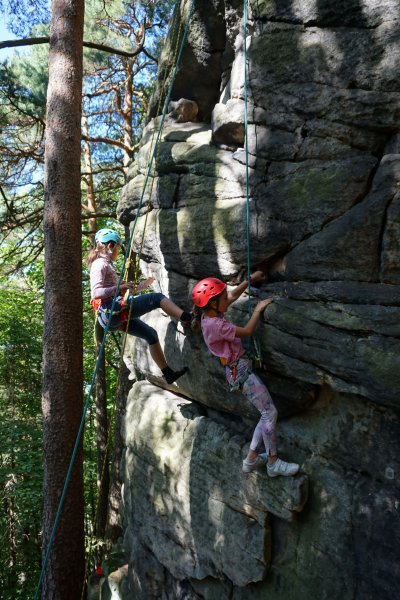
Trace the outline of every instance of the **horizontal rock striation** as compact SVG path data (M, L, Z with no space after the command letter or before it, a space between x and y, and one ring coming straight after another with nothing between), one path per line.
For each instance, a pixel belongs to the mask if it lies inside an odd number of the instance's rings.
M400 167L399 0L285 1L250 0L248 35L244 41L241 18L243 3L232 0L198 1L171 100L192 100L199 107L195 122L165 121L157 151L153 148L161 120L156 108L174 40L173 30L166 44L146 127L118 206L119 219L127 225L135 223L134 250L141 248L142 274L156 276L155 287L189 310L192 284L210 274L233 285L247 275L243 47L246 42L248 65L248 175L252 269L265 269L267 282L251 290L250 305L265 297L273 298L256 333L264 363L258 373L270 390L279 412L279 450L285 458L301 463L301 474L289 480L271 480L261 471L244 478L239 468L258 415L239 393L229 393L219 361L207 353L201 335L185 330L159 310L143 318L158 330L170 366L189 365L189 372L171 387L166 385L141 339L129 339L127 350L133 358L138 381L130 392L125 427L124 492L125 544L130 556L129 580L133 598L161 598L259 600L307 600L311 597L334 600L391 599L397 591L399 572L400 372ZM240 325L248 318L247 294L229 309L228 317ZM149 176L146 168L153 151L155 159ZM187 14L188 0L182 3L182 14Z
M302 509L307 497L307 479L304 475L278 480L269 479L265 471L244 476L241 471L242 448L245 444L245 440L221 424L205 416L199 406L146 382L138 382L133 387L127 407L126 423L135 423L135 427L125 426L125 463L128 473L134 473L129 489L125 489L125 509L128 524L143 545L178 579L190 578L201 579L210 576L218 578L226 577L239 587L262 579L268 562L269 528L266 522L270 513L290 522Z

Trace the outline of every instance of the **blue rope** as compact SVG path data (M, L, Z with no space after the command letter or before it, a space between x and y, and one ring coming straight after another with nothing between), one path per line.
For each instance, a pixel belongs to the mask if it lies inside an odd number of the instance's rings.
M243 7L243 28L244 78L244 117L245 139L245 160L246 198L246 233L247 255L247 270L248 292L248 310L249 318L251 315L251 298L250 300L251 288L250 281L251 275L250 252L250 214L249 191L249 174L248 151L248 111L247 104L248 100L247 87L247 49L246 45L247 27L247 0L244 0Z
M248 315L250 319L252 313L251 304L251 286L250 282L251 276L251 253L250 249L251 245L250 226L250 211L249 186L248 133L248 114L247 69L247 46L246 42L247 32L247 0L244 0L243 5L243 51L244 73L244 117L245 139L245 156L246 202L246 234L247 256L247 270L248 292ZM251 340L254 348L255 357L258 362L261 358L261 352L257 340L252 336Z
M74 463L78 451L86 417L94 387L102 356L105 346L106 340L110 325L111 320L110 318L104 331L103 340L99 350L86 401L84 407L82 417L76 438L67 473L53 525L41 571L34 598L34 600L38 599L55 535L56 530L65 498ZM194 7L194 0L192 0L177 59L173 73L169 89L165 102L161 120L144 184L143 190L137 210L135 219L124 256L123 263L110 310L112 314L115 305L133 238L134 233L138 217L142 204L150 172L166 115L169 102L178 67L180 63Z

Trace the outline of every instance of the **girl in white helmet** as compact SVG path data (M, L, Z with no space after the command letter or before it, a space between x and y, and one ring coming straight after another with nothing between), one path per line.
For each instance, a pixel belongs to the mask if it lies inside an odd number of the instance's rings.
M156 330L140 320L141 316L156 309L160 308L170 316L179 320L186 326L191 324L191 314L182 310L162 293L148 293L133 297L130 292L138 292L150 286L155 278L149 278L135 287L133 283L122 283L119 287L119 294L114 303L112 316L110 312L119 278L113 264L117 257L121 243L118 233L112 229L104 228L97 232L95 239L95 247L89 252L86 263L90 271L91 295L91 302L94 309L98 311L98 319L101 326L106 329L110 319L109 327L111 331L119 329L126 330L130 334L145 340L149 345L149 350L152 358L162 372L165 379L169 384L173 383L187 371L187 366L177 371L168 366ZM126 302L122 299L127 291L129 292ZM132 307L129 317L129 312L131 303Z

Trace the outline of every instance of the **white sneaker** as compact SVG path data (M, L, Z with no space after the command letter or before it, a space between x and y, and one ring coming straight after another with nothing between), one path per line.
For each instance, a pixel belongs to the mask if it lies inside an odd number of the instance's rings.
M280 475L283 476L291 476L296 475L299 470L299 465L295 463L289 463L282 460L278 458L275 462L271 464L267 464L267 472L270 477L276 477Z
M243 463L242 470L244 473L248 473L253 471L266 464L267 458L266 454L265 453L263 454L259 454L253 462L251 462L246 459L243 460Z

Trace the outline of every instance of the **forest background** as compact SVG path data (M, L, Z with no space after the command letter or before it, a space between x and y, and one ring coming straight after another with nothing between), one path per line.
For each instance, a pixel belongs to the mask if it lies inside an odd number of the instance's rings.
M0 0L3 40L13 38L15 42L0 41L0 282L1 290L0 317L0 489L2 510L0 514L0 598L33 597L41 565L41 528L43 493L43 459L41 406L44 273L43 207L44 201L44 154L46 123L46 96L48 77L48 46L50 6L41 0ZM93 232L104 226L116 227L122 235L127 234L116 221L115 211L120 189L124 185L128 164L134 157L143 127L159 55L172 11L172 0L143 0L133 4L119 0L87 0L85 8L81 154L82 246L84 256L93 240ZM107 415L102 417L97 396L89 415L84 438L85 528L91 551L101 557L106 522L93 524L99 499L98 483L104 456L104 431L98 431ZM93 313L89 303L88 274L84 265L84 385L86 390L92 377L96 353L96 343L93 337ZM108 375L96 389L108 411L112 411L119 367L118 340L114 340L107 351ZM9 50L14 45L23 44L23 49ZM12 35L6 36L4 25Z

